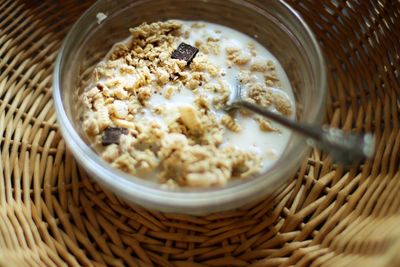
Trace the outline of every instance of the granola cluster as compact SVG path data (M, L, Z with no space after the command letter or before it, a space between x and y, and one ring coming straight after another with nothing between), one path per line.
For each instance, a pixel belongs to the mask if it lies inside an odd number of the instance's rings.
M184 29L180 21L171 21L146 24L130 29L131 37L129 41L115 45L104 61L98 64L93 73L93 82L85 90L81 98L85 107L83 128L103 158L116 168L137 176L157 176L159 182L171 187L184 186L196 186L200 187L222 185L234 178L246 178L258 173L261 167L261 156L256 153L240 150L231 145L224 143L224 135L227 130L240 134L241 128L236 119L237 113L218 115L215 111L227 104L230 94L230 86L224 78L224 71L209 59L214 55L226 54L226 63L229 68L240 66L239 81L248 88L247 100L266 107L275 107L277 111L287 116L293 112L290 102L283 96L272 92L268 87L280 85L272 61L252 60L256 55L254 45L250 44L247 52L234 47L222 49L219 38L211 37L195 41L194 45L200 50L189 65L186 60L170 57L181 41L190 37L190 30ZM170 100L187 90L195 97L193 103L177 105L167 105ZM279 131L270 122L242 111L243 116L250 116L259 123L260 128L264 131ZM198 29L206 26L202 23L193 23L192 27ZM254 75L263 75L265 80L260 84ZM163 103L151 102L154 98L163 99Z

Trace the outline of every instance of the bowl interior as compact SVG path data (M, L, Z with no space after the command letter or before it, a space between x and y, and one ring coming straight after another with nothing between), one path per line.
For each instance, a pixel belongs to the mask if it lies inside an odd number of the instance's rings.
M241 204L255 199L256 192L268 193L292 176L307 151L304 139L300 136L293 134L285 152L275 165L266 173L257 178L246 181L235 181L226 188L210 189L182 189L172 192L158 187L158 186L112 169L98 157L94 153L87 144L80 122L82 112L79 97L94 65L104 57L113 45L129 36L129 28L144 23L170 19L199 20L217 23L233 28L253 37L273 53L286 71L294 93L296 104L296 114L299 121L319 124L323 115L326 90L325 85L325 69L319 48L308 28L295 12L284 3L279 1L273 1L267 4L260 1L212 0L203 1L191 0L174 0L116 1L104 0L98 2L81 17L69 34L62 48L56 64L54 90L56 109L63 134L73 153L93 176L128 198L146 206L151 206L162 199L142 199L135 190L147 191L143 189L155 190L147 193L156 193L177 201L166 204L167 208L174 210L180 205L187 206L194 205L210 211L231 208L238 205L238 199L242 198ZM193 201L190 205L186 203L181 203L176 199L183 198L187 200L188 192ZM97 17L99 11L108 17L100 22ZM212 204L213 193L216 203ZM222 201L221 195L226 197Z

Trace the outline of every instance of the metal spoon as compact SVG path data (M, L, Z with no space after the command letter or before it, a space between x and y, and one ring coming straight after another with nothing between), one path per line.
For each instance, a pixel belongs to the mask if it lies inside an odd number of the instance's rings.
M358 134L346 133L339 129L331 128L324 126L323 127L297 122L269 110L265 108L245 100L243 96L245 91L241 83L239 81L234 91L232 92L231 97L227 104L223 108L223 110L228 111L239 108L245 108L253 112L263 116L276 122L307 137L307 143L312 146L320 149L325 152L329 153L334 161L345 166L349 166L362 160L371 157L374 152L374 138L372 134Z

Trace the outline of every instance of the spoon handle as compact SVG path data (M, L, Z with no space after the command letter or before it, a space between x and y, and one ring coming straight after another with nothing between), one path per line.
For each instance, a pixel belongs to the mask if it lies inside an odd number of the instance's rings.
M239 100L232 104L237 107L242 107L270 119L307 137L310 145L318 148L330 154L335 162L342 164L347 166L364 159L372 156L374 149L374 139L372 134L360 134L346 133L341 130L327 127L322 127L299 123L280 115L260 106L244 100Z

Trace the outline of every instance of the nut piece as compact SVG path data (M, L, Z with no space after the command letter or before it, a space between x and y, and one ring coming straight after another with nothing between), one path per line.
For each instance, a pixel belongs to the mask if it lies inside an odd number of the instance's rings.
M179 109L180 117L184 125L190 130L194 132L201 133L203 130L203 126L201 122L198 114L196 110L193 106L180 106Z

